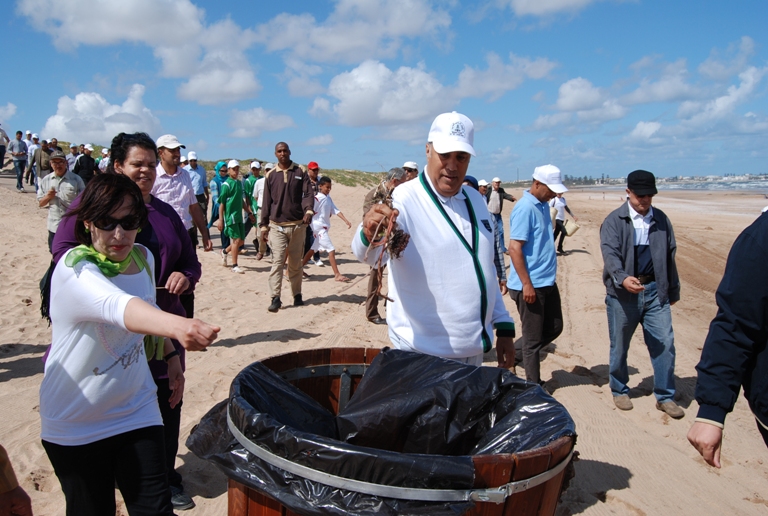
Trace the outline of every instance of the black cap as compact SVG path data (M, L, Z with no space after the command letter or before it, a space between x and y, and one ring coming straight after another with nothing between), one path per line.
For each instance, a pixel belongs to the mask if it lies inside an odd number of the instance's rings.
M61 159L66 160L66 157L63 152L59 150L55 150L50 154L49 159L52 160L57 159Z
M643 170L635 170L628 175L627 184L628 189L637 195L641 196L648 195L655 195L658 193L655 181L655 176L650 172Z

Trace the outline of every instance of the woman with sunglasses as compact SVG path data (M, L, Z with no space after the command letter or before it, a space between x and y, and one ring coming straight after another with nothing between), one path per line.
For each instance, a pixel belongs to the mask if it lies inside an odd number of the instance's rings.
M157 149L154 141L146 133L120 133L113 139L111 147L111 160L106 172L124 175L138 186L148 212L148 222L137 235L136 241L149 249L156 262L155 278L157 286L157 306L164 311L177 315L187 316L179 296L193 290L201 275L201 266L187 231L178 215L171 206L150 194L156 178ZM194 501L184 492L181 475L175 470L175 464L180 431L182 400L172 406L171 397L178 394L180 401L183 390L183 377L169 378L167 365L162 359L150 359L149 365L157 387L157 395L164 426L166 463L174 508L181 510L194 507ZM53 258L57 262L67 250L79 244L75 234L76 224L74 218L64 218L57 231L53 245ZM178 352L182 368L185 369L185 350L178 341L172 340L173 345ZM76 199L72 204L73 209L79 206L81 199Z
M161 356L174 370L180 371L179 357L168 339L177 339L187 350L202 350L215 339L219 329L196 319L188 319L159 310L154 306L156 290L153 255L143 246L134 244L137 232L146 224L148 213L141 191L127 176L102 173L88 184L77 207L69 211L65 217L76 221L75 233L80 245L64 253L54 271L51 282L50 312L52 323L52 342L40 391L41 439L66 497L68 515L94 515L115 514L114 486L117 482L130 515L172 515L173 511L165 463L163 423L157 401L156 388L145 354L149 352Z

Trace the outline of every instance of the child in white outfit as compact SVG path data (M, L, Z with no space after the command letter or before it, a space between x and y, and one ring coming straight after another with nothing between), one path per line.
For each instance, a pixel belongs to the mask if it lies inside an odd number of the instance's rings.
M330 228L330 220L331 216L336 215L346 223L349 229L351 224L333 202L330 196L330 192L332 187L332 183L329 177L323 176L318 181L318 187L319 193L315 196L314 211L315 213L311 222L311 226L315 239L311 249L314 251L326 250L329 255L329 259L336 281L346 282L350 279L342 275L339 271L335 257L335 248L332 243L328 232ZM307 254L311 257L311 252Z

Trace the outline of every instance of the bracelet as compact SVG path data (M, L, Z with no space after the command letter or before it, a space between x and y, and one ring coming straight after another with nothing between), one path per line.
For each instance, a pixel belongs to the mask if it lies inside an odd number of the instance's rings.
M174 349L173 351L163 357L163 359L166 363L167 362L174 357L178 356L180 355L179 351Z

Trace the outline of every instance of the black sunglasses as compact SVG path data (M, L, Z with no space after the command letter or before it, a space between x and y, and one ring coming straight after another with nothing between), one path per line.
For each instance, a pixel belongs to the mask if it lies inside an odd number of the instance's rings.
M133 231L139 229L141 222L141 217L137 215L130 215L122 219L115 219L111 217L106 217L98 221L93 222L94 226L103 231L113 231L119 224L124 231Z

